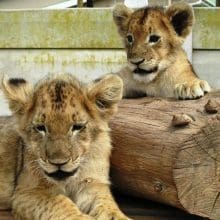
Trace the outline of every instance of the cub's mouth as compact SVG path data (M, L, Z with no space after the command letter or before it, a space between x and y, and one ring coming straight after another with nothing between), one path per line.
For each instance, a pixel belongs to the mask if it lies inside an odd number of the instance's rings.
M150 74L156 72L157 72L158 68L157 66L153 68L148 70L143 69L139 68L139 67L134 70L133 72L136 74L143 75Z
M69 172L64 171L60 170L54 171L56 172L49 173L45 171L44 171L46 175L54 179L59 181L67 179L67 178L72 176L75 175L78 170L78 168L74 169L73 171Z

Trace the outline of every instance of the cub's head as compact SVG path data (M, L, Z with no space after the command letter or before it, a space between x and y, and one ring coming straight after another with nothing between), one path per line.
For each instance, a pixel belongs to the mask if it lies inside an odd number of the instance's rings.
M145 8L133 11L122 4L117 4L113 10L113 17L118 29L118 30L124 41L127 53L127 59L135 76L144 77L148 83L155 78L159 72L164 70L170 66L178 56L178 53L181 49L182 44L184 40L191 31L194 19L192 7L187 4L182 2L180 3L175 3L165 10L157 8Z
M23 79L15 79L3 80L2 85L2 89L5 95L8 100L10 109L17 120L17 129L23 139L28 152L33 161L30 161L30 168L32 162L37 161L38 170L45 175L58 180L62 180L77 173L84 161L93 149L93 147L104 143L104 139L108 141L105 144L110 146L109 140L106 136L109 130L108 125L108 121L110 117L117 109L117 104L122 96L122 82L120 78L114 75L108 75L87 85L82 85L71 75L64 74L56 77L48 78L39 82L33 87ZM100 151L102 151L104 146L100 146Z

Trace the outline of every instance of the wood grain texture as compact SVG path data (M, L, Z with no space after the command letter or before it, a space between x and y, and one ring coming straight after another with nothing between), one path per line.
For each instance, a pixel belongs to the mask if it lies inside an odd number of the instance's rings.
M13 220L11 213L8 211L0 211L0 220Z
M169 99L149 98L122 100L119 106L119 110L117 114L111 122L112 134L114 148L112 158L112 178L115 185L121 190L128 194L148 198L168 204L179 208L184 209L190 213L213 219L220 219L220 208L219 167L220 127L219 114L220 92L217 91L197 100L178 101ZM187 115L187 118L191 118L189 123L177 125L173 124L173 118L178 115ZM217 112L214 114L208 113L205 107L209 100L217 104Z

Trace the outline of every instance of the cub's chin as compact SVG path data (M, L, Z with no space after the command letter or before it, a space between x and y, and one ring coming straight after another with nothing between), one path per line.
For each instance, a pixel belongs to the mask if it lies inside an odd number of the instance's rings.
M134 80L138 81L139 82L149 83L155 79L158 74L157 72L153 72L155 73L145 74L133 73L133 76Z
M66 180L68 178L75 175L76 174L78 169L74 169L73 171L69 172L64 171L60 170L54 171L56 172L49 173L45 171L44 171L47 176L55 180L60 181Z

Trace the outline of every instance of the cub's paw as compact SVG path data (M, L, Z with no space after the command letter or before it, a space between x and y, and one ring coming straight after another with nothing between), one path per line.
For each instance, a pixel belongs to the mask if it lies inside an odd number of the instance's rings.
M113 210L106 208L107 209L101 208L97 210L95 210L97 211L90 214L92 215L94 219L99 220L133 220L131 219L126 216L119 210Z
M94 218L90 216L85 214L76 215L72 214L74 215L69 215L65 216L67 215L61 216L53 216L51 219L49 216L49 219L58 220L95 220ZM44 219L43 217L42 219ZM47 219L46 217L45 219Z
M211 89L211 88L208 83L208 82L204 80L197 79L192 82L191 82L176 84L175 87L174 93L176 98L181 99L196 99L200 98L205 95L204 94L209 92Z
M78 218L78 215L76 219L79 220L94 220L94 218L88 215L83 215L79 217Z
M122 214L114 212L105 212L101 213L98 217L95 217L96 220L131 220L131 219Z

